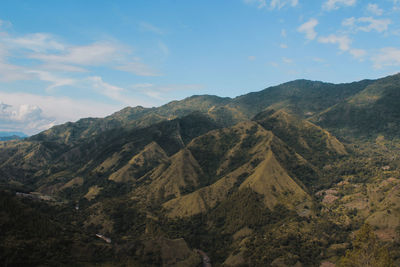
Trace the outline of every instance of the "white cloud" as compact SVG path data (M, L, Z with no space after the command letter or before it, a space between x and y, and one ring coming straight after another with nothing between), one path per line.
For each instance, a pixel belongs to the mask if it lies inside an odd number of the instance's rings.
M49 82L52 84L45 89L49 91L50 91L55 88L69 85L72 85L77 82L74 79L61 77L56 76L49 72L43 71L34 71L32 70L27 72L30 73L34 74L38 76L40 80L44 81Z
M271 0L270 4L270 8L273 9L280 9L287 5L294 7L298 5L298 0Z
M276 62L269 62L272 67L277 68L279 67L279 64Z
M160 76L161 74L152 69L146 64L145 64L141 62L137 60L139 59L134 59L133 61L125 63L122 65L116 66L115 69L121 70L123 71L132 73L139 76Z
M154 86L154 84L150 83L138 83L140 84L135 84L130 86L130 88L132 88L136 90L136 89L140 89L149 88Z
M339 36L332 34L331 35L324 37L320 37L318 40L318 42L328 44L337 44L340 50L345 51L349 50L350 48L351 40L346 36Z
M257 8L260 9L266 7L266 0L245 0L243 1L247 4L253 4L257 5Z
M248 60L253 61L257 58L254 56L248 56Z
M5 82L9 82L21 80L27 80L32 79L32 75L28 74L26 68L11 64L5 62L0 59L0 81Z
M35 105L23 104L15 106L6 104L0 102L0 130L5 131L22 131L29 134L42 130L46 129L54 125L54 119L49 117L44 116L42 111L39 107Z
M353 6L356 4L356 0L327 0L323 5L323 9L328 10L334 10L338 9L340 5L345 6Z
M342 25L350 28L351 29L356 31L360 31L369 32L374 30L381 33L382 32L387 31L388 29L389 24L391 24L391 20L389 19L375 19L372 17L364 17L356 18L352 17L346 19L342 21Z
M384 67L393 66L400 66L400 49L399 49L392 47L385 47L387 48L382 48L379 53L375 56L370 59L373 61L373 66L378 69L380 69Z
M287 33L285 29L282 29L281 32L281 36L285 38L287 37Z
M8 36L8 38L5 38L5 42L10 45L14 48L19 48L26 49L37 52L44 52L50 50L54 50L61 51L65 49L64 45L57 41L55 39L52 35L44 33L35 33L31 34L28 34L21 37L17 37L15 38Z
M173 93L175 93L181 91L194 91L199 92L203 87L202 85L198 84L181 84L161 85L157 85L149 83L144 83L140 84L135 84L129 87L133 89L133 90L138 91L143 94L151 98L163 101L172 100L173 100L172 92Z
M160 50L164 57L165 57L169 56L170 52L170 51L167 45L164 43L160 41L158 44L158 46Z
M355 58L361 61L363 61L366 54L366 50L362 49L355 49L350 46L352 42L352 41L348 36L344 35L339 36L334 34L331 34L331 35L317 38L319 43L330 44L336 44L341 51L346 52L347 52Z
M154 33L161 35L165 34L164 33L164 31L158 27L155 26L149 23L145 22L141 22L140 21L139 26L142 31L146 31Z
M316 38L317 34L314 28L318 25L318 20L317 20L313 18L298 27L298 32L303 33L305 34L307 39L312 40Z
M364 58L366 54L366 50L362 49L350 49L349 52L354 58L361 60L363 60L363 58Z
M37 68L39 68L42 70L50 71L65 72L88 72L88 70L82 67L78 66L65 64L55 63L46 63L41 65Z
M5 45L0 43L0 61L4 61L7 56L9 56L9 52Z
M351 27L354 28L356 23L356 19L355 17L352 17L345 19L342 21L342 25L347 27Z
M140 58L135 58L132 60L128 60L127 54L124 54L124 48L115 44L109 43L97 43L85 46L78 46L70 47L63 53L52 54L48 53L42 54L34 54L29 57L40 60L44 62L43 67L50 67L53 71L56 67L64 71L82 72L86 70L80 66L88 66L107 65L114 69L132 73L139 76L159 76L160 74L150 68L147 64L140 62ZM169 52L168 47L164 44L160 42L159 47L164 56L168 56Z
M358 19L358 21L362 23L366 23L369 25L358 27L359 30L367 32L374 30L378 32L382 32L387 30L388 29L388 25L392 22L391 21L390 19L380 19L382 20L371 18L373 17L363 17Z
M78 99L79 95L74 98L45 96L28 93L12 93L0 92L0 100L8 104L0 107L0 128L20 130L29 133L37 132L56 123L61 123L89 116L105 116L127 105L135 105L154 106L158 101L150 100L142 95L135 95L123 88L104 81L102 77L96 74L97 67L120 70L133 73L140 76L159 76L160 74L148 65L134 53L133 49L116 41L102 41L80 45L69 44L50 34L42 33L18 34L12 31L7 32L6 26L10 24L0 20L0 81L5 88L5 82L10 82L23 80L40 81L39 86L35 83L35 88L40 86L47 87L47 93L51 95L53 89L65 86L73 86L77 90L85 90L93 94L93 101ZM170 52L167 46L160 41L155 48L155 55L168 56ZM154 31L161 30L149 24L142 24L143 29ZM162 92L160 88L151 88L156 91ZM107 101L115 104L105 104Z
M47 89L51 90L56 87L73 84L73 80L65 77L77 72L82 73L91 71L90 67L99 66L132 73L139 76L159 76L160 74L155 71L149 66L138 59L130 60L133 57L131 49L115 41L111 42L109 41L97 42L85 45L71 45L60 42L57 38L50 34L44 33L35 33L22 35L10 34L2 30L0 34L0 81L9 82L20 80L39 80L52 83ZM160 42L158 44L159 50L164 57L169 55L168 47L164 43ZM25 63L10 63L8 59L22 58ZM0 27L6 23L0 20Z
M0 92L0 100L10 106L2 110L0 106L0 130L16 130L24 132L28 134L34 134L51 127L51 126L69 121L75 121L84 117L103 117L112 113L123 107L122 105L110 105L97 102L61 97L44 96L25 93L12 93ZM140 104L139 101L131 103L132 104Z
M393 10L399 10L400 8L400 0L393 0Z
M289 58L283 57L282 60L284 63L289 64L293 64L293 60Z
M29 58L37 59L47 63L69 64L86 65L96 65L107 62L113 59L117 54L118 48L116 45L108 43L94 43L94 44L83 46L75 46L67 48L64 53L40 53L32 54Z
M384 9L378 8L380 7L376 4L369 3L367 6L367 11L368 11L373 14L378 16L382 15L384 11L382 10Z
M105 82L102 77L98 76L91 76L86 79L86 86L111 99L115 100L119 105L126 106L134 106L138 105L150 107L150 106L154 106L155 102L153 101L147 101L142 98L137 96L133 97L130 91L118 86ZM138 84L139 88L149 88L154 86L148 83ZM131 85L130 88L134 88Z
M319 63L323 63L326 61L323 59L318 57L314 57L313 60L314 61Z
M272 10L276 9L280 9L286 6L296 7L298 4L298 0L271 0L269 4L270 5L268 5L266 0L245 0L243 1L247 4L256 5L258 9L267 8L271 9Z
M284 49L288 48L287 44L282 43L281 45L280 43L280 48Z
M8 28L12 26L12 23L8 21L0 20L0 28Z
M96 89L102 94L110 98L126 104L130 102L128 98L122 95L124 89L120 87L104 82L101 77L97 76L93 76L88 78L88 80L95 89Z
M32 78L32 75L28 74L27 71L26 67L16 65L8 62L6 58L10 56L10 53L5 45L1 43L1 38L0 40L0 82L9 82L21 80L28 80Z

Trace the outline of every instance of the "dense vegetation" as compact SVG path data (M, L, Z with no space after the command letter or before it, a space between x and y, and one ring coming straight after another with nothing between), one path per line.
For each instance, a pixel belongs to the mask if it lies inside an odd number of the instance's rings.
M395 75L374 81L368 80L340 85L298 80L232 99L213 96L195 96L157 108L129 107L103 119L85 119L57 126L27 139L0 143L0 261L6 266L93 266L201 266L205 253L215 266L319 266L322 262L344 266L397 266L400 262L400 164L399 125L400 75Z

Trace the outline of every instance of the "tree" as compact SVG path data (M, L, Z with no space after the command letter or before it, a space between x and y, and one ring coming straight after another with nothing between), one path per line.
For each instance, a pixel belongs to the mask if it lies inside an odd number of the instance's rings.
M387 248L383 246L380 246L380 243L377 238L369 224L364 224L355 236L351 246L353 246L352 250L347 250L345 255L340 261L338 266L341 267L394 267L394 265Z

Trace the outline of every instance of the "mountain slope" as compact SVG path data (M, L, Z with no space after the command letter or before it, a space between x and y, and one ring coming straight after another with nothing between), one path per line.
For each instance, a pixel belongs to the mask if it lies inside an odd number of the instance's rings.
M309 117L343 101L361 91L375 81L367 80L345 84L335 84L304 80L298 80L267 88L259 92L249 93L232 99L209 95L202 95L192 96L179 101L173 101L162 106L150 108L139 107L128 107L104 118L90 118L82 119L74 123L69 122L61 125L55 126L50 129L31 137L30 140L37 140L59 142L70 144L79 143L83 139L92 138L105 131L118 128L143 128L165 120L169 120L188 115L194 112L208 113L216 122L225 126L231 126L237 123L248 119L267 108L282 109L295 114L303 118Z
M197 186L198 188L201 179L204 174L199 164L188 149L184 148L171 157L169 161L162 164L148 173L142 179L146 186L139 186L138 189L133 193L137 198L138 194L141 198L145 198L150 202L155 202L168 199L175 197L179 197L182 194L193 191Z
M400 100L400 74L387 77L375 81L364 89L344 102L331 107L312 119L317 123L323 127L334 130L335 132L344 134L348 133L360 136L375 136L380 133L391 137L398 136L400 126L399 122L400 116L400 107L398 104Z
M348 154L343 144L341 143L333 136L329 132L310 122L302 119L294 115L291 115L281 110L276 111L272 110L267 110L256 115L253 119L262 125L264 128L273 132L289 146L293 148L305 158L314 164L319 165L328 158L346 155Z
M43 186L51 184L52 187L61 187L70 180L78 176L86 177L84 187L100 181L106 181L110 175L124 166L137 154L141 152L148 145L153 142L157 143L165 153L169 156L177 152L195 137L219 127L208 116L197 113L177 119L161 122L148 127L128 129L121 128L105 131L92 138L73 145L58 142L26 140L19 142L9 142L1 143L3 148L0 152L0 170L4 171L3 180L11 180L22 181ZM144 168L142 175L148 170Z
M167 154L165 152L156 142L152 142L143 149L143 150L132 158L126 165L121 168L116 172L112 173L109 178L110 180L118 182L125 182L131 179L138 179L144 174L149 171L154 167L162 163L166 163L168 160Z
M282 109L295 114L303 118L308 117L338 103L359 92L374 81L366 80L345 84L334 84L315 81L303 80L297 80L271 87L258 92L251 93L238 97L233 100L231 105L237 108L247 114L251 117L268 107L278 110Z
M338 262L348 248L352 235L365 222L370 222L391 253L400 260L398 236L396 230L399 226L399 191L400 145L386 138L389 129L396 129L398 75L378 80L336 85L326 83L298 80L232 99L213 96L195 96L156 108L126 108L104 119L85 119L55 127L37 135L20 141L0 142L0 189L5 188L14 194L0 200L5 208L0 212L3 240L0 244L13 261L34 251L33 259L41 258L46 248L57 266L57 255L72 255L65 264L81 263L118 266L196 266L209 257L215 266L320 266L323 261ZM364 131L375 114L380 121L374 134L384 134L371 143L359 138L355 143L343 144L340 140L350 140L347 132ZM22 204L15 212L7 206L9 197ZM339 140L323 127L329 121L328 127L341 135ZM366 115L367 121L357 125L357 116ZM41 223L50 229L50 235L42 234ZM27 216L34 218L28 224L22 223ZM109 244L95 234L112 239ZM38 249L29 246L39 241ZM62 240L53 238L58 231ZM29 233L32 229L40 235ZM359 113L352 114L356 107ZM46 247L47 242L55 247Z
M189 150L196 151L193 155L199 159L200 165L215 179L209 179L205 186L189 194L175 198L163 204L172 217L191 216L209 210L228 197L232 192L246 188L250 188L264 197L266 207L272 208L279 203L288 205L291 209L300 204L309 201L309 197L304 186L301 182L302 177L290 177L288 173L276 159L273 154L272 147L284 146L283 142L275 137L273 133L267 131L258 124L253 122L246 122L220 131L214 131L193 140L188 146ZM289 151L281 148L283 152L300 166L309 164L297 154L291 155ZM215 155L215 149L222 154ZM228 140L233 140L232 144Z

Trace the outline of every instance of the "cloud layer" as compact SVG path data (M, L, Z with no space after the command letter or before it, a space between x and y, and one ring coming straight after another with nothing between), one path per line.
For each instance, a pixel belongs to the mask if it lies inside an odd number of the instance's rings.
M271 1L263 0L244 0L245 3L248 4L257 6L258 9L267 8L271 10L277 9L277 10L281 9L286 6L291 7L296 7L298 4L298 0L269 0Z
M0 129L3 131L21 131L27 134L32 134L38 131L47 129L54 125L56 119L44 116L42 110L38 106L30 105L22 104L24 105L14 106L10 105L0 102Z
M323 5L323 9L330 11L330 10L334 10L338 9L342 6L353 6L356 4L356 0L327 0Z
M315 28L318 24L318 20L317 20L313 18L308 21L304 23L298 27L298 32L303 33L304 33L307 39L312 40L316 38L317 34L315 30Z
M152 77L161 76L160 72L148 64L135 53L135 49L110 38L106 40L83 44L71 44L52 34L37 32L39 33L18 34L10 30L11 23L0 20L0 82L5 85L17 82L35 83L43 85L42 89L38 89L37 94L15 93L0 92L0 100L7 104L1 104L1 112L0 129L5 130L19 130L29 133L34 133L50 127L54 124L89 116L103 116L127 105L139 105L150 106L154 105L155 101L146 101L142 98L133 96L124 88L105 81L103 75L95 74L98 69L131 74L137 77ZM115 103L104 105L98 102L61 97L50 97L62 90L81 90L84 94L98 98L100 96ZM143 22L139 25L143 30L158 34L164 34L159 28ZM159 42L159 50L164 56L168 56L169 50L165 43ZM107 112L100 111L97 107L103 107ZM53 103L57 103L56 107Z

